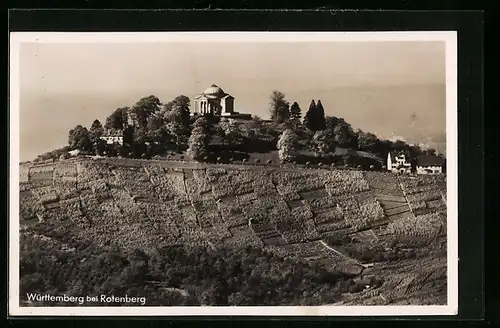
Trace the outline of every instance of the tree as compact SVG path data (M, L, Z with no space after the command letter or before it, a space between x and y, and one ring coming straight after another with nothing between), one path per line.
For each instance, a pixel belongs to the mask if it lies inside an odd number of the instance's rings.
M323 155L328 153L334 150L334 143L331 137L328 132L323 130L318 130L314 135L312 140L315 147L316 152Z
M69 140L68 142L70 149L86 150L90 150L92 147L92 145L89 134L86 128L81 126L82 125L77 125L75 128L69 131Z
M323 106L321 102L321 100L318 100L315 111L315 122L316 130L324 130L325 128L325 114Z
M290 119L296 121L300 122L302 114L301 111L301 109L298 103L296 102L295 102L291 105L290 110Z
M183 125L179 123L175 122L169 122L171 123L167 123L165 127L169 134L172 138L176 145L179 146L185 143L189 130Z
M313 99L310 104L309 109L304 118L304 125L310 130L314 132L325 129L325 118L324 109L322 104L319 99L317 104Z
M164 113L164 120L169 123L176 123L186 127L189 125L189 112L182 108L180 105L174 104L174 105L170 111Z
M339 122L344 121L343 119L338 118L334 116L326 116L325 119L325 129L333 132L334 129Z
M123 107L125 108L119 108L114 111L109 117L107 117L104 127L105 129L110 130L108 129L123 130L127 124L129 108L127 107Z
M134 143L134 138L135 128L132 126L126 126L123 130L123 143L127 145L130 145Z
M358 132L358 137L357 141L359 150L365 151L373 153L376 153L379 145L379 141L376 135L372 134L373 133L368 133L361 131Z
M151 95L146 97L141 98L132 108L131 113L135 116L136 124L140 127L146 127L148 122L148 118L152 115L160 111L161 107L161 103L158 97L154 96L155 95Z
M272 120L278 123L281 123L289 119L290 115L290 107L288 101L285 100L285 95L281 92L274 90L270 97L270 104L269 102L271 120Z
M338 147L348 148L350 144L351 138L350 140L349 126L348 124L344 122L340 122L335 128L333 132L334 132L335 138L335 142L340 146Z
M315 115L316 109L316 104L314 99L312 99L308 110L305 116L304 117L304 124L308 129L312 131L316 131L315 119L316 113Z
M278 150L278 154L281 162L289 162L294 160L296 156L297 145L298 139L296 133L291 129L285 129L281 135L277 143Z
M104 129L100 121L96 119L92 124L89 131L89 135L92 142L94 143L98 140L100 139L104 132Z
M93 146L95 154L98 155L102 156L103 155L105 150L106 150L106 143L105 141L101 139L97 139L94 143Z
M185 111L189 112L190 108L190 101L189 97L182 95L180 95L176 97L171 101L164 105L163 110L165 112L171 111L174 107L179 107Z
M164 125L164 121L163 117L157 115L153 115L149 117L147 123L147 130L150 131L155 131L163 127Z
M205 129L201 126L197 126L192 130L191 135L188 141L188 147L187 154L194 160L198 161L202 159L207 153L209 137Z
M144 127L138 127L134 129L133 140L133 144L137 145L141 145L148 141L148 130Z
M90 136L88 130L84 127L80 125L78 125L73 129L69 130L68 143L70 148L73 149L88 151L92 150L92 144L90 138Z
M222 118L219 123L219 127L221 132L222 132L222 136L225 142L229 144L235 144L241 142L242 137L237 123L234 119Z
M432 148L429 148L427 149L423 152L427 155L436 155L436 149Z
M210 129L210 125L211 125L209 121L206 117L202 116L202 117L197 118L193 124L194 129L195 128L197 127L201 127L204 129L208 131Z

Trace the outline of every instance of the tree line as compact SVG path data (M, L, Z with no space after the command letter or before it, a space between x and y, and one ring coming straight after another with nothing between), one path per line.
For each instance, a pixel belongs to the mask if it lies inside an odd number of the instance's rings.
M244 121L210 115L200 116L190 116L190 100L187 96L181 95L164 104L154 95L143 97L131 107L118 108L107 117L104 126L97 118L89 128L79 125L69 131L68 146L60 150L43 155L42 159L75 149L98 155L148 158L155 155L163 155L169 151L184 152L192 159L198 161L206 161L209 156L217 151L264 152L277 151L281 162L293 162L300 152L310 152L319 157L335 153L336 148L368 152L385 159L389 151L403 151L412 159L424 153L434 154L435 150L423 150L417 145L410 145L400 140L394 142L377 138L375 134L355 129L342 118L326 114L321 100L312 100L304 116L298 102L290 103L281 91L272 91L269 102L270 121L265 121L256 116ZM123 137L123 144L109 144L101 137L114 134Z
M269 107L271 120L277 124L282 124L284 128L277 142L278 154L282 162L291 162L295 160L300 150L305 149L313 151L316 156L323 156L334 153L336 148L341 148L368 152L376 155L381 159L385 159L390 151L402 152L410 158L415 158L420 155L437 153L435 149L423 149L418 145L411 145L401 140L394 141L379 139L375 134L359 130L354 130L352 126L342 118L333 116L327 116L321 100L316 102L313 98L306 113L302 119L302 110L297 102L289 103L281 91L273 91L270 97ZM304 144L304 140L309 141Z

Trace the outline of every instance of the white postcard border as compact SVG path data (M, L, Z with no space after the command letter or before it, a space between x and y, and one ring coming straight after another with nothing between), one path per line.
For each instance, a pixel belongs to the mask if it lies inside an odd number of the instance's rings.
M108 32L10 32L10 124L9 221L9 286L8 307L10 316L210 316L395 316L457 315L458 311L458 167L457 112L458 108L457 81L457 31L435 31L431 32L415 31L413 32ZM19 307L19 299L19 175L19 53L21 43L33 42L54 43L98 43L207 42L391 42L403 42L442 41L446 43L446 141L447 165L447 305L439 306L317 306L313 307L295 306L207 307L152 307L148 306L120 307Z

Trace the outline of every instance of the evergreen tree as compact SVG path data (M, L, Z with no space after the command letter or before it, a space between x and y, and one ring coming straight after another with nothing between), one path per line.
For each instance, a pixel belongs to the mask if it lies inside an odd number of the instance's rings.
M315 114L315 123L316 131L320 130L324 130L326 126L325 118L325 114L323 106L321 102L321 100L318 100L316 107Z
M315 128L314 122L315 120L316 104L313 98L308 109L308 110L304 118L304 124L308 129L312 131L316 131Z
M290 118L291 120L295 120L300 122L301 116L302 116L301 109L299 106L300 105L296 102L295 102L291 105L290 110Z

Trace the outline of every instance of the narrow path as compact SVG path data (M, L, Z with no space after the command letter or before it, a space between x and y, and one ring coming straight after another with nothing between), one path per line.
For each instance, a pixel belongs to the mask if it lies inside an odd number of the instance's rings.
M359 261L344 254L340 252L326 244L323 240L318 241L326 248L334 252L342 257L352 261L356 263L358 265L364 268L363 269L363 270L372 266L373 265L368 264L364 264ZM360 275L364 272L362 271L361 271Z
M350 259L349 257L345 255L340 252L329 246L322 240L320 240L320 243L326 248L334 252L342 257Z

